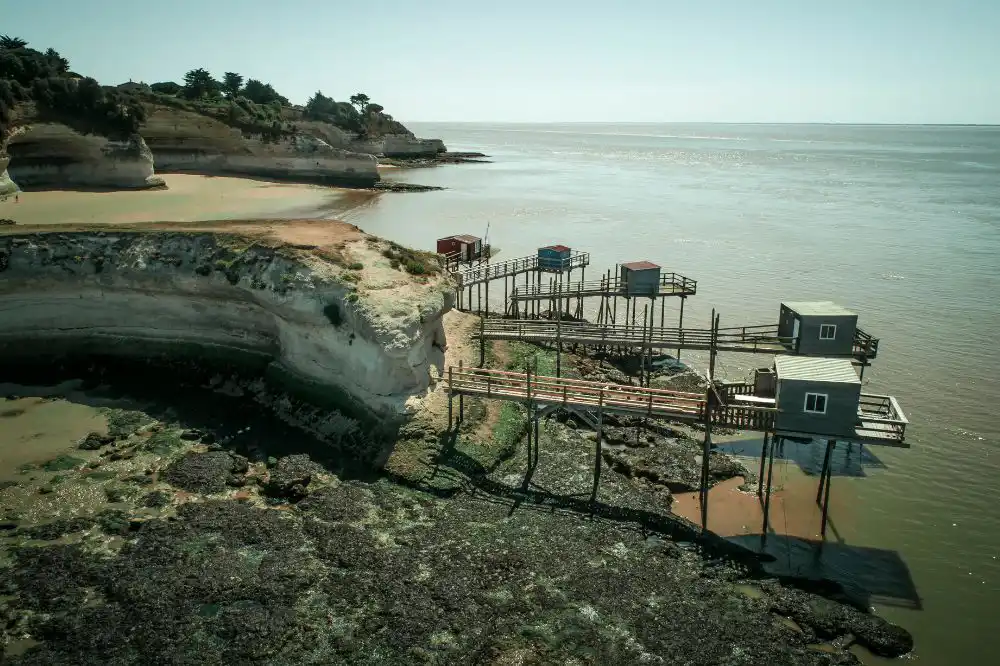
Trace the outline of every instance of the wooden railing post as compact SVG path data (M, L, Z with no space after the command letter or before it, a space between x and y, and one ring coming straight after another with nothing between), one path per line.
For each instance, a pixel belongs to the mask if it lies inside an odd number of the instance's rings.
M454 393L453 370L453 366L448 366L448 383L449 387L448 394L448 429L451 430L453 422L453 397Z
M464 394L460 392L459 397L459 416L458 421L459 423L463 422L464 418ZM463 371L462 372L463 364L462 359L459 359L459 372L460 380L462 379Z

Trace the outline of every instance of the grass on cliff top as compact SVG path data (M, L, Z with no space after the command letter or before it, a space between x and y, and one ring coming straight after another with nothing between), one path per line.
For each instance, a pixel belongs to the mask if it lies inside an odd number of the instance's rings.
M388 247L382 250L382 255L390 260L390 265L396 270L401 268L411 275L432 275L440 273L442 269L441 261L438 255L434 253L406 248L393 242L389 242Z

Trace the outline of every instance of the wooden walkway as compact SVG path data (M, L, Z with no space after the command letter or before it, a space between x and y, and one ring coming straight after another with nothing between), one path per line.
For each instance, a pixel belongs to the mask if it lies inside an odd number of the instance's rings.
M536 300L580 298L594 296L628 296L649 298L660 296L692 296L696 294L697 281L674 273L665 273L661 275L656 292L625 294L623 282L617 277L563 284L544 285L530 285L526 287L515 287L510 294L511 302Z
M590 262L590 254L586 252L573 252L569 258L561 263L561 270L556 270L550 266L551 260L547 261L545 266L540 265L537 255L528 256L499 263L487 263L460 270L452 271L459 281L459 287L467 287L493 280L506 278L529 272L563 272L588 266Z
M450 367L446 381L450 395L470 395L545 406L552 406L692 422L705 422L707 394L664 390L602 383L556 377L540 376L496 370ZM753 405L718 405L711 410L712 425L722 427L765 431L772 429L775 410L773 406Z
M631 347L645 349L677 349L708 350L712 348L712 329L650 328L622 324L605 326L576 322L557 322L544 320L488 320L484 320L481 334L485 339L533 342L555 342L600 347ZM716 342L716 350L755 353L787 353L794 350L794 339L779 337L777 333L777 325L720 328Z
M534 320L486 319L480 333L485 339L522 341L535 343L558 342L595 347L624 347L644 349L712 350L712 329L643 327L624 324L614 325L598 325L585 322L558 322L547 320ZM718 328L716 351L770 354L796 353L795 338L778 336L778 325L756 325L750 326ZM865 365L877 354L878 340L858 329L856 333L851 357Z
M446 380L449 396L466 395L546 406L560 407L585 412L605 412L651 418L662 418L691 423L705 423L709 393L695 393L629 386L487 369L449 367ZM774 427L778 410L775 399L753 396L751 384L724 384L710 411L711 426L761 432L771 432L780 437L810 437L809 433L785 432ZM853 440L870 444L905 447L905 429L908 422L895 397L862 393Z

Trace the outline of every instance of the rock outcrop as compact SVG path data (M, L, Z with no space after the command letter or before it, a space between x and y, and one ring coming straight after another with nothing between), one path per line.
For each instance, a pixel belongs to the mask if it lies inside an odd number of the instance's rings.
M17 184L13 182L8 173L7 167L9 163L9 157L5 156L0 156L0 197L11 195L19 191Z
M409 398L423 394L429 386L431 365L440 367L445 341L441 317L453 302L450 282L439 274L417 278L391 266L385 242L367 236L350 225L328 221L232 223L229 233L213 233L192 227L170 230L158 225L143 231L108 228L90 231L31 233L0 235L0 358L89 354L135 358L189 358L204 364L234 363L329 398L345 393L351 405L365 404L372 414L392 415L403 412Z
M329 125L322 133L314 126L326 123L311 123L308 130L275 141L249 136L217 120L185 110L162 106L153 108L145 125L141 131L152 152L156 167L161 172L182 172L215 175L245 176L345 186L370 187L380 180L374 155L342 149L348 143L343 133Z
M355 141L349 144L352 150L388 157L430 157L446 151L443 141L439 139L420 139L411 135L399 134L393 134L362 141Z
M163 186L163 181L154 174L153 155L140 135L134 135L126 140L114 140L98 135L84 135L65 125L54 123L38 123L24 127L10 137L7 148L9 159L9 178L22 187L46 187L95 189L139 189ZM0 175L0 190L4 189L4 178Z

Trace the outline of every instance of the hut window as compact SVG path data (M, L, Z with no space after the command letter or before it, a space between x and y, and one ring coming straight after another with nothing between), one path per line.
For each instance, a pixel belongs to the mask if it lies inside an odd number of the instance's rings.
M836 334L837 326L833 324L822 324L820 327L819 339L824 340L832 340L836 338Z
M828 398L827 394L811 393L806 393L805 396L804 411L809 413L826 414L827 398Z

